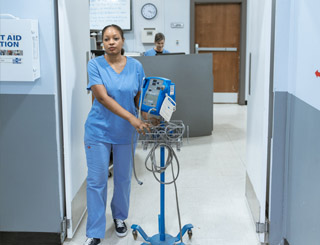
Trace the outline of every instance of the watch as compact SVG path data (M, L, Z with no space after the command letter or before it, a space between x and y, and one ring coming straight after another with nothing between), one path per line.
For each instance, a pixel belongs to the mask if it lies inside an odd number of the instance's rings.
M148 20L154 19L157 14L157 8L154 4L150 3L147 3L143 5L141 9L141 13L144 18Z

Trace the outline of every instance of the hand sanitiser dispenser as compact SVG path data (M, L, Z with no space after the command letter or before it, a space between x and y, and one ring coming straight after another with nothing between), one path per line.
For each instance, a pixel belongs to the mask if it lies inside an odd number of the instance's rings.
M161 115L166 121L170 121L171 116L175 109L176 104L175 101L175 84L171 82L171 80L165 78L157 77L148 77L144 79L142 90L142 94L140 100L142 99L141 110L150 114L158 116Z

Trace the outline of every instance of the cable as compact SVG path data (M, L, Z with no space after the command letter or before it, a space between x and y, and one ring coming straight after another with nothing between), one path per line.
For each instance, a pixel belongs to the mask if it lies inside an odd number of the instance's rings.
M136 172L135 166L134 151L134 136L138 133L135 131L133 131L132 136L131 146L132 154L133 168L134 176L138 184L141 185L144 183L138 179Z
M182 234L182 230L181 219L179 206L178 197L178 193L176 183L176 181L174 181L175 192L176 196L176 201L177 211L178 217L179 229L180 239L181 243L183 243ZM174 171L173 166L171 163L172 175L174 179Z
M141 113L142 101L143 91L143 87L145 79L145 77L143 77L140 90L139 106L138 113L138 119L141 119Z
M134 176L138 184L141 185L143 184L143 182L139 180L137 176L135 167L134 152L134 136L138 133L134 130L132 133L132 138L131 142L132 154L133 164L133 168ZM138 119L142 120L141 119L141 111L142 101L143 91L143 87L145 79L145 77L143 77L140 90L139 108L138 111ZM139 134L138 137L139 139Z
M180 125L169 122L168 121L168 125L165 128L166 135L169 140L177 139L182 138L183 135L185 131L185 126L184 124L180 124Z
M182 234L181 219L179 205L178 197L178 193L176 183L176 181L179 175L180 167L179 161L173 149L169 144L165 143L158 143L153 146L148 155L145 162L146 168L153 173L154 176L157 181L162 184L174 184L176 200L177 211L178 217L179 228L180 240L182 244L183 242ZM164 167L158 166L156 163L155 156L155 152L158 147L164 147L166 148L168 152L168 156ZM171 166L172 174L172 178L173 180L169 182L162 182L156 175L156 173L161 173L165 172L165 171L170 164ZM172 162L173 158L176 160L177 166L177 171L178 169L177 175L174 174L174 170ZM150 169L147 165L148 161L149 157L152 163L152 169Z
M152 172L155 178L159 183L164 184L172 184L178 178L180 170L180 167L178 159L173 149L169 144L165 143L156 143L150 151L146 158L145 163L145 165L148 171ZM173 180L168 182L162 182L156 175L156 173L162 174L160 173L164 173L168 166L172 165L173 158L174 159L175 159L177 166L177 175L173 176ZM164 167L157 165L156 161L155 152L158 147L164 147L167 149L168 153L167 159ZM149 158L151 161L151 169L148 165Z

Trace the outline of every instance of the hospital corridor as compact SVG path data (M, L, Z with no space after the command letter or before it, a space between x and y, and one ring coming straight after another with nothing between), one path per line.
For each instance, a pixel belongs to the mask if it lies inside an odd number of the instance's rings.
M191 241L186 234L183 238L184 244L201 245L255 245L259 244L254 224L250 215L245 197L245 165L246 143L246 106L241 106L234 104L214 104L214 132L211 136L190 138L188 143L185 138L181 151L177 153L181 168L177 183L181 220L182 224L190 223L194 225ZM154 179L153 174L145 169L144 162L146 156L149 151L145 151L139 146L136 155L137 175L144 184L139 186L133 177L132 182L132 188L130 212L127 225L136 224L142 226L147 234L157 234L158 224L157 220L160 206L160 190L159 183ZM168 185L166 189L166 232L173 235L178 234L179 226L173 185ZM140 234L135 242L130 231L126 237L119 239L114 231L114 225L112 221L109 198L106 213L107 221L106 238L101 244L110 245L128 245L141 244L143 240ZM74 245L81 244L85 239L85 231L86 217L85 217L73 239L64 241L64 245ZM113 181L112 176L109 180L109 197L112 193Z
M0 0L0 245L319 245L320 217L320 98L320 61L320 0Z

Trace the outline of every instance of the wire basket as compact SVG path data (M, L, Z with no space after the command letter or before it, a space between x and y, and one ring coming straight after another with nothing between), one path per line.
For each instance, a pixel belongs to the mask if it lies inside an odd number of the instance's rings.
M185 132L185 126L181 120L173 120L169 122L161 122L160 124L156 125L152 125L151 121L146 120L148 121L145 122L148 123L153 126L150 127L150 132L146 131L145 135L141 134L139 136L139 141L142 145L144 150L147 150L150 145L151 148L154 144L163 143L168 144L172 146L176 146L176 150L180 151L181 147L183 144L183 136Z

